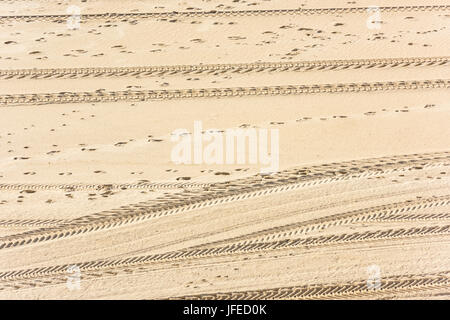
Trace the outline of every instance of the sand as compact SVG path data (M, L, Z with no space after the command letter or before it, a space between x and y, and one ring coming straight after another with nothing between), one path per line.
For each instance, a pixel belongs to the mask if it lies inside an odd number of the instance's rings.
M422 1L378 1L381 12L366 12L372 1L259 1L149 1L127 0L115 2L102 0L74 1L12 0L1 3L0 40L0 299L375 299L449 299L450 276L450 128L450 63L448 38L450 9L444 1L428 1L424 9ZM187 137L195 138L195 124L200 122L203 140L210 129L219 134L241 129L278 134L278 146L274 135L266 146L277 146L267 156L280 159L277 167L267 175L259 154L257 163L250 163L251 147L246 145L243 163L174 163L175 131L182 129ZM81 11L80 24L71 30L78 16L62 16L71 4ZM119 18L105 13L124 13Z

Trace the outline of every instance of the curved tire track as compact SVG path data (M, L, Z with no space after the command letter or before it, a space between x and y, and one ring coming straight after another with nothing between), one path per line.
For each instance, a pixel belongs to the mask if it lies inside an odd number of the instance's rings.
M145 271L145 265L152 263L174 262L192 259L207 258L240 254L246 254L271 250L282 250L302 247L307 248L334 245L352 244L365 241L388 240L446 235L450 235L450 225L443 226L426 226L407 229L403 228L382 230L320 236L298 239L277 241L242 245L238 246L234 244L226 246L205 249L183 250L143 256L135 256L122 259L110 260L99 260L81 263L77 264L85 279L96 278L106 275L116 275L122 272L129 273L136 271ZM0 291L12 287L16 289L48 284L47 281L52 284L64 282L68 279L64 275L71 265L67 264L30 269L8 271L0 273Z
M287 170L271 176L264 176L258 175L247 178L221 183L217 183L200 190L185 190L184 192L166 195L156 199L128 206L115 210L111 210L77 218L55 227L38 229L10 236L0 237L0 250L30 244L59 239L91 232L113 228L154 218L187 212L192 210L283 192L294 190L302 187L345 180L365 177L403 170L419 170L431 165L448 165L450 161L450 152L422 154L379 158L328 164Z
M414 211L424 209L443 207L450 205L450 195L438 197L432 197L425 199L401 202L360 209L324 217L285 225L277 227L271 228L240 236L193 247L190 248L202 248L226 244L232 242L236 242L236 245L243 245L277 240L281 238L291 237L306 234L315 231L324 230L331 227L347 225L355 223L375 222L420 221L446 220L450 219L450 213L414 213Z
M365 296L373 296L384 293L400 293L406 291L412 291L435 288L446 288L450 286L450 271L415 275L401 275L388 277L381 280L381 287L378 289L369 289L366 281L344 283L324 284L284 287L269 289L246 291L222 292L184 296L171 299L190 300L249 300L290 299L310 299L339 298Z

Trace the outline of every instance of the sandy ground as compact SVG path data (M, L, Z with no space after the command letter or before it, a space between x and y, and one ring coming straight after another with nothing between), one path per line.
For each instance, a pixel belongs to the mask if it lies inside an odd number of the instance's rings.
M380 12L381 29L367 29L367 21L374 20L369 13L297 16L293 15L282 16L218 17L183 17L174 19L158 18L143 19L134 24L122 19L94 20L80 20L80 29L70 30L65 20L58 22L26 21L4 21L0 26L3 44L0 64L0 68L19 68L76 67L161 65L215 63L237 63L263 61L319 60L332 59L389 58L407 56L436 56L448 53L448 43L442 40L448 32L449 17L448 11L428 12Z
M379 6L411 6L400 11L383 8L372 24L366 24L373 12L351 12L352 8L374 5L371 1L269 1L119 1L7 1L1 3L0 31L0 299L167 299L171 298L256 299L448 299L450 283L450 105L449 8L416 10L424 1L378 1ZM250 163L251 147L245 144L243 163L173 163L174 131L183 129L188 137L195 138L195 122L201 121L200 137L206 147L209 129L219 133L237 129L276 130L280 141L268 155L279 158L279 165L271 175L260 174L267 163ZM241 97L166 97L172 91L215 89L241 91ZM246 10L350 8L339 13L293 14L245 14ZM314 86L315 93L287 91L282 94L252 94L253 89L293 85ZM66 18L54 22L47 15L64 14L71 4L81 9L80 26L69 30ZM171 13L163 17L109 17L88 15L107 13L153 13ZM56 95L61 94L96 96L97 101L61 101ZM172 11L200 13L213 10L238 12L242 15L181 15ZM131 93L157 92L159 98L131 99ZM123 100L113 101L104 98L128 92ZM307 62L319 65L295 69L292 65ZM402 81L419 81L423 83L403 88ZM191 71L166 71L182 64ZM124 67L143 67L141 71L120 71ZM430 1L426 5L449 5L441 1ZM440 85L426 85L428 80L439 81ZM348 88L336 93L332 88ZM161 71L142 71L154 67Z

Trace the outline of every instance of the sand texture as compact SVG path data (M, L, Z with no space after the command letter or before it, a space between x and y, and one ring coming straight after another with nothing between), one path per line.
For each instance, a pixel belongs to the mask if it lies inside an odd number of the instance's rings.
M450 299L450 1L380 0L374 8L372 1L302 0L208 0L174 1L120 0L9 0L0 2L0 264L0 299ZM220 145L223 160L231 154L231 161L207 161L205 148L230 132L256 132L253 148L250 135L240 150L238 141L229 151L227 143ZM179 164L173 157L178 141L191 141L194 145L188 161ZM195 141L202 141L200 160L196 161Z

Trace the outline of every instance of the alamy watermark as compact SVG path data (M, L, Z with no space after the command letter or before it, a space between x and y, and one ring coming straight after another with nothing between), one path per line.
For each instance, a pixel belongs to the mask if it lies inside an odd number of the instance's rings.
M71 291L76 290L80 290L81 286L81 273L80 268L76 265L72 265L67 268L67 276L66 287Z
M265 174L269 174L277 172L279 168L279 129L253 128L240 128L223 130L211 129L203 131L201 121L194 121L194 129L192 134L186 129L178 129L173 132L171 136L171 142L178 142L172 149L171 156L171 160L176 164L261 164L261 173ZM248 142L248 153L247 150L247 140Z
M377 30L381 29L382 20L381 19L381 11L379 6L378 6L372 5L374 6L369 6L367 9L368 14L370 14L369 18L366 21L366 25L368 29L372 30L376 29Z
M71 5L66 9L66 13L70 15L67 19L67 28L71 30L75 30L80 29L81 13L81 8L75 5Z
M379 266L374 264L367 267L367 273L368 277L367 282L367 288L370 290L377 290L381 288L381 270Z

